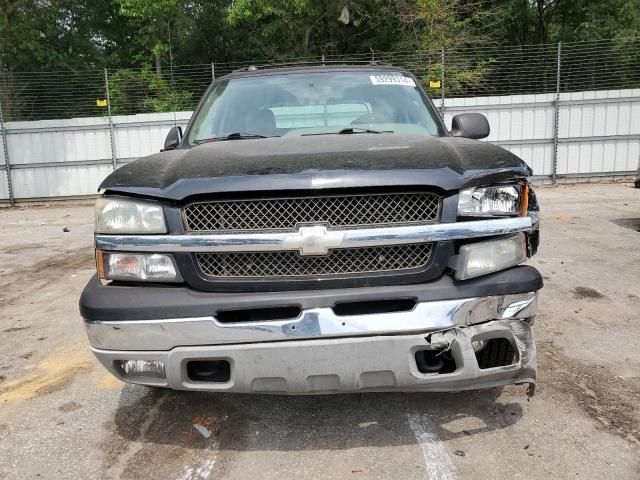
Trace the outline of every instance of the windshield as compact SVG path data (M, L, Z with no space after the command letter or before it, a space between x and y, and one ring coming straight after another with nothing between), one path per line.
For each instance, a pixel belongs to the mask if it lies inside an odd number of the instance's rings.
M192 145L214 140L229 139L271 137L293 137L307 135L323 135L365 133L378 133L435 136L443 136L444 132L432 107L413 79L399 72L366 70L356 71L273 74L231 79L218 82L212 88L193 122L188 135L188 142Z

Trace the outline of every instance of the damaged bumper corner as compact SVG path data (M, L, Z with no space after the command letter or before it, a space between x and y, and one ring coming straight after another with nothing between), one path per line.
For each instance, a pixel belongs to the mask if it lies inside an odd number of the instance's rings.
M477 389L495 387L510 384L529 384L529 392L533 395L536 378L537 367L536 348L532 328L533 318L527 319L493 321L469 327L460 327L435 334L428 337L433 348L444 351L448 351L457 365L462 363L463 369L448 375L438 375L444 380L435 391ZM513 348L513 358L507 351ZM484 349L478 349L478 345L484 345Z

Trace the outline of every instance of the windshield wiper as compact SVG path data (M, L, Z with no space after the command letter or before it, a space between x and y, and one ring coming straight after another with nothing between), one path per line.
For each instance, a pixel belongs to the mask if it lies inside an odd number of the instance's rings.
M222 137L214 137L202 139L197 139L193 141L193 145L198 145L203 143L212 142L232 140L257 139L262 138L269 138L278 137L278 135L272 136L267 136L259 134L238 132L234 132Z
M233 132L222 138L222 140L236 140L256 138L271 138L274 136L267 136L259 134L251 133L237 132Z
M346 127L336 133L341 134L353 134L366 133L375 134L390 133L394 133L391 131L380 131L372 129L367 128L353 127Z
M380 131L372 129L367 128L353 127L347 127L335 132L326 132L316 133L302 134L301 136L327 135L332 135L339 134L337 135L352 134L372 134L395 133L390 130L384 131Z

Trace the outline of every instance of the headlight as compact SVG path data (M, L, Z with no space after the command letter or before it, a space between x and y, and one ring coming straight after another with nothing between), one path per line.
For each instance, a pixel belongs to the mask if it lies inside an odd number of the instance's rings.
M526 240L524 234L518 234L504 238L465 245L461 247L457 261L455 277L458 280L464 280L499 271L519 264L527 260Z
M162 282L181 282L182 279L177 269L172 256L164 254L142 254L105 252L98 250L96 253L99 279L108 280Z
M167 231L162 207L158 205L151 203L113 197L101 197L96 201L95 222L95 233L104 234L139 234L166 233Z
M526 185L514 184L512 185L500 185L484 187L475 187L461 190L459 194L458 216L473 216L477 217L492 216L514 216L526 214L527 202L527 189Z

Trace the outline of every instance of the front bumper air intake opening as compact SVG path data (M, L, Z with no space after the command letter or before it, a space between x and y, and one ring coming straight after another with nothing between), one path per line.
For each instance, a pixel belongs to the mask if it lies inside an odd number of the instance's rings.
M419 372L425 374L444 374L453 373L456 369L456 364L454 359L449 350L441 349L439 350L421 350L416 352L415 355L416 364Z
M224 310L218 311L215 316L219 323L237 323L252 322L273 321L294 319L300 316L302 312L302 308L298 305L288 305L284 306L271 307L248 309Z
M187 371L188 377L191 381L198 382L225 383L230 380L231 369L230 362L226 360L200 360L196 361L189 361L187 364Z
M404 299L380 300L343 302L338 303L332 308L336 316L351 316L377 314L392 313L407 311L412 311L415 307L417 302L415 298L408 298Z
M486 340L486 344L475 353L479 368L482 369L487 369L497 367L508 366L514 364L516 360L516 352L514 347L510 340L506 338L494 338L492 339Z

